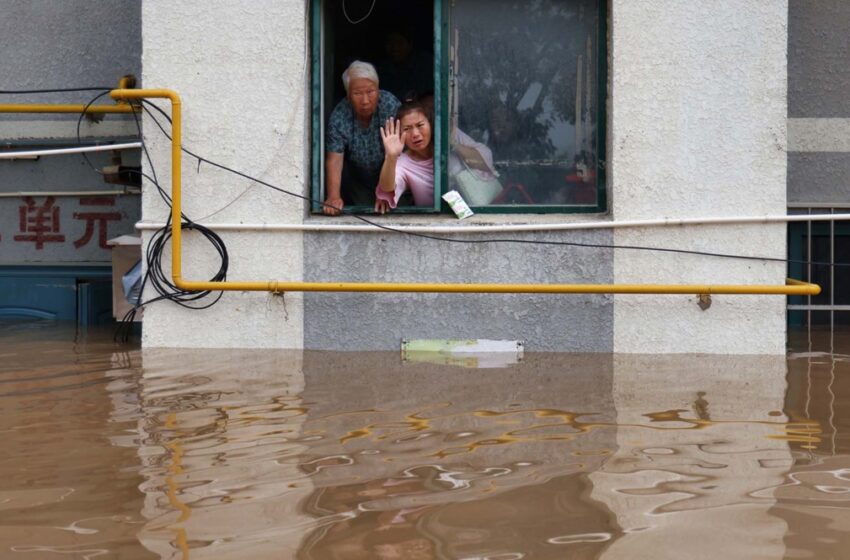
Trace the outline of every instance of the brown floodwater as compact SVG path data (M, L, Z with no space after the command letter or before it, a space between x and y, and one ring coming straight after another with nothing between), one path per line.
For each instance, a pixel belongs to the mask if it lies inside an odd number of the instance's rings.
M850 544L850 332L793 332L788 357L529 354L516 364L469 360L452 364L403 361L398 353L334 353L252 350L156 350L112 342L112 331L81 331L47 322L0 322L0 558L339 559L439 559L848 558Z

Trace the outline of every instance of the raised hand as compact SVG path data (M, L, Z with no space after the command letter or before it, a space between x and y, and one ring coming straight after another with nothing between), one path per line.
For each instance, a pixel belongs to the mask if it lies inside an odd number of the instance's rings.
M401 126L400 121L390 117L380 131L386 156L397 159L401 154L404 148L404 143L406 139L407 133L401 131Z

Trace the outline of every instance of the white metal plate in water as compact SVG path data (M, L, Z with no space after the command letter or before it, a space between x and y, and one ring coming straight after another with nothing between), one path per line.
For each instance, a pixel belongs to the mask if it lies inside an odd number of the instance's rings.
M524 349L524 342L480 339L420 339L416 340L402 340L401 349L403 362L424 362L458 366L470 368L492 368L507 367L522 360Z

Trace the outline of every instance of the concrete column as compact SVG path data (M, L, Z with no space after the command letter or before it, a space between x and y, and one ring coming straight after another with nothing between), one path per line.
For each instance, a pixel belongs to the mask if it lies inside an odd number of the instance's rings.
M299 194L306 191L308 137L305 126L305 106L309 99L307 90L306 3L265 0L250 3L148 0L142 5L143 87L176 89L184 103L184 143L191 151ZM303 345L301 294L272 295L264 292L226 293L219 303L206 311L192 311L167 303L153 304L145 311L143 343L146 347L260 347L299 348ZM296 223L302 221L305 211L303 201L236 177L184 155L183 186L183 210L192 220L208 222ZM229 280L302 280L302 241L300 233L264 233L235 231L221 234L230 255ZM192 233L185 236L183 276L188 279L207 280L219 268L218 256L201 237ZM170 183L168 142L150 118L145 119L144 130L159 181L167 190ZM145 221L163 222L168 212L155 189L148 185L144 190L142 216ZM142 242L149 243L152 234L146 231Z
M770 0L649 0L641 2L612 0L611 25L609 164L613 213L615 220L707 216L783 214L786 210L787 2ZM699 310L694 296L615 297L614 351L629 353L689 353L781 354L785 343L785 299L777 296L716 296L709 310ZM784 264L632 251L616 251L614 265L615 282L716 283L784 283ZM615 230L614 242L621 245L638 245L785 258L785 225L733 226Z

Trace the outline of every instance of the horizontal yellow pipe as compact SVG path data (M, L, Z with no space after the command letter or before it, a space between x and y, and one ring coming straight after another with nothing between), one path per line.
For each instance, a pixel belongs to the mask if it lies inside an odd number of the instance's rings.
M136 100L147 98L166 98L172 102L172 276L175 284L179 289L205 291L250 291L291 292L295 291L358 292L479 293L548 293L555 294L578 293L613 294L722 294L785 295L818 295L822 289L817 285L789 278L784 286L772 285L679 285L645 284L469 284L447 283L362 283L340 282L280 282L276 281L260 282L208 282L183 280L181 268L182 241L181 214L181 141L182 131L181 112L182 104L178 93L167 89L117 89L110 92L111 97L119 101Z
M135 110L133 106L128 104L102 105L92 105L88 107L83 104L79 105L71 104L0 104L0 113L72 113L77 114L84 113L131 113Z
M180 104L180 98L178 94L172 90L165 88L156 88L154 89L116 89L110 91L110 96L117 101L138 100L153 98L160 98L169 99L174 104Z
M188 281L180 279L175 285L185 290L235 291L304 292L324 291L329 292L406 292L429 293L509 293L582 294L696 294L779 295L818 295L822 289L817 285L790 279L786 280L786 285L686 285L644 284L487 284L429 283L362 283L340 282L235 282L217 282Z

